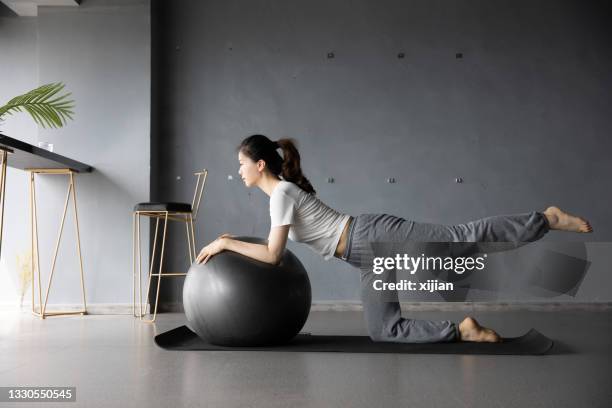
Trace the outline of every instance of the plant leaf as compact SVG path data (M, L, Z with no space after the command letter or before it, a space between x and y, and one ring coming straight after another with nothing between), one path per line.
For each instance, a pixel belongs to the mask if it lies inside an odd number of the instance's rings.
M72 94L68 93L62 95L58 95L64 88L64 84L60 82L46 84L24 94L13 98L5 105L0 107L0 122L4 115L10 115L24 110L30 114L36 123L43 127L47 127L58 128L63 126L67 123L67 119L72 119L74 105L74 101L66 99Z

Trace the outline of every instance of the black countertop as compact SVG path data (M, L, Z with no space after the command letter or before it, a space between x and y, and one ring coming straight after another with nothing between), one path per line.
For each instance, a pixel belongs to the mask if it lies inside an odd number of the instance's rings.
M67 168L79 173L93 172L93 167L58 154L21 141L2 134L0 134L0 148L9 151L7 162L7 166L24 170L33 169L63 169Z

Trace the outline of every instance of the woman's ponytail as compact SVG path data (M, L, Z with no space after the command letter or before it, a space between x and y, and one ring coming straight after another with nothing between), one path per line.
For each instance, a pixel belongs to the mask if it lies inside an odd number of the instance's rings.
M283 152L283 158L281 174L284 180L295 183L297 185L303 190L311 194L316 194L316 192L309 180L302 174L300 154L297 149L295 141L289 138L282 138L277 141L276 144Z
M237 150L242 152L254 161L264 160L270 172L277 176L281 176L284 180L294 183L303 190L311 194L317 194L309 181L302 173L300 162L300 156L296 146L296 142L292 139L286 138L280 139L276 142L263 135L257 134L248 137L242 141ZM278 149L282 150L282 158L278 151Z

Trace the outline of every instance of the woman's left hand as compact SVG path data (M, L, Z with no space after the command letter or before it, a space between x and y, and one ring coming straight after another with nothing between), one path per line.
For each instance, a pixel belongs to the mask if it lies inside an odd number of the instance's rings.
M196 262L200 264L201 263L205 264L209 258L225 250L225 240L230 239L224 236L217 239L206 246L201 250L196 259Z

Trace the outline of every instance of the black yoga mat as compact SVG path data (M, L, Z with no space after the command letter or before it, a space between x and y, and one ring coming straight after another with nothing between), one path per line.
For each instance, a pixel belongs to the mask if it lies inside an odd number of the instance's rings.
M366 336L342 336L299 334L288 344L271 347L225 347L208 344L186 326L181 326L156 336L155 341L158 346L170 350L242 351L246 350L257 351L327 352L364 353L410 353L433 354L484 354L507 355L535 355L544 354L552 348L553 341L534 329L519 337L511 338L504 338L502 343L451 342L441 343L397 343L375 342Z

